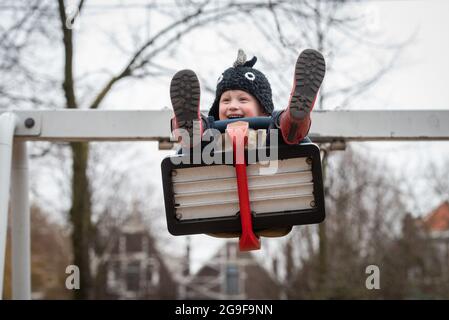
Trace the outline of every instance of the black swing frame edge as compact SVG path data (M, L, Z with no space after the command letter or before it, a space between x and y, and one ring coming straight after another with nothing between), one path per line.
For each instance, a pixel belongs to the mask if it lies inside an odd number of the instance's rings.
M253 215L253 228L255 232L266 229L279 228L298 225L316 224L322 222L325 218L325 207L320 150L316 144L310 143L305 143L298 145L280 145L278 148L278 159L280 160L303 157L310 157L312 161L313 191L315 202L315 207L311 209L288 211L283 211ZM181 154L167 157L162 161L161 166L167 226L169 231L172 235L183 235L209 233L234 232L241 232L241 225L238 213L234 216L198 219L184 220L178 220L176 217L176 212L173 187L172 172L175 169L190 168L206 166L223 165L221 164L204 164L201 158L201 163L194 164L191 155ZM171 159L173 157L190 157L189 162L183 161L179 164L174 164ZM226 152L220 152L222 159L226 158ZM245 149L245 156L248 160L248 153ZM257 152L256 161L259 161L258 156Z

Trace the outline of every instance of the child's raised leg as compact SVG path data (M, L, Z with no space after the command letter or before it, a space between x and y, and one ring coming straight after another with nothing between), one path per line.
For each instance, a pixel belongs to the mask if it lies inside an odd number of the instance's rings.
M299 56L296 63L293 86L288 106L280 116L280 126L284 142L288 144L297 144L304 139L308 132L311 124L310 113L314 106L318 93L320 87L324 78L325 72L325 60L321 53L312 49L305 49Z
M176 73L172 79L170 86L170 96L175 116L172 120L172 129L176 139L186 145L192 146L191 141L193 141L193 136L201 138L203 131L203 126L200 111L200 83L194 71L190 70L181 70ZM189 138L189 142L185 141L188 136Z

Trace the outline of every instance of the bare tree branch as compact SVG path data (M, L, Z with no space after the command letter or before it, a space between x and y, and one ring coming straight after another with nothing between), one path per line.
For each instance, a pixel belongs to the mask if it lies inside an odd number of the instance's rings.
M67 108L74 109L78 107L75 94L75 88L73 72L73 34L71 29L67 28L67 18L65 5L63 0L58 0L59 13L62 31L65 57L64 70L64 75L63 88L66 99ZM83 1L79 4L82 5Z
M350 101L356 97L369 90L374 84L379 82L384 76L390 72L396 63L399 57L402 53L402 50L398 49L386 65L382 66L376 73L360 81L358 81L342 88L335 89L331 91L325 92L326 98L336 94L344 94L345 97L342 101L340 105L342 107L347 106Z
M159 53L167 49L169 46L174 45L175 41L193 30L210 22L217 21L218 18L222 19L227 16L241 12L248 12L257 9L266 8L267 4L251 3L236 3L230 2L227 7L205 10L204 7L209 3L206 1L194 12L172 23L158 32L158 33L146 41L136 52L130 59L126 65L119 74L111 78L95 97L94 101L90 105L90 109L97 109L101 103L116 82L126 77L131 76L134 71L143 67L154 57ZM187 26L171 37L165 39L164 43L145 55L145 57L139 62L138 62L141 57L149 47L154 45L160 39L167 35L180 26ZM198 20L189 25L189 23L198 18ZM272 2L271 7L276 6Z

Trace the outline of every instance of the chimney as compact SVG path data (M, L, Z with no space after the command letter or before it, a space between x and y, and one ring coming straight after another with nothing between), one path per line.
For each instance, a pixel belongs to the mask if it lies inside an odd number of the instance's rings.
M184 275L186 277L190 275L190 237L186 237L186 250L185 255L184 262L183 277Z
M275 256L275 258L273 258L272 262L272 266L273 274L278 281L279 279L279 275L278 271L279 273L278 266L278 260Z

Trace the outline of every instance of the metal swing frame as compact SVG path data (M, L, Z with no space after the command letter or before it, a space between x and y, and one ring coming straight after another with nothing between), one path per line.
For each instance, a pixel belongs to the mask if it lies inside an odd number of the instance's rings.
M119 110L115 111L93 110L45 110L33 111L11 110L0 111L0 293L3 293L3 277L4 273L8 216L10 209L12 220L11 230L12 236L12 281L13 299L31 299L30 228L30 213L28 196L27 141L158 141L160 149L171 148L169 122L173 112L168 109L154 111L141 111ZM414 141L449 140L449 110L403 110L397 111L375 110L351 110L349 111L314 111L312 128L309 136L316 142L351 141Z

